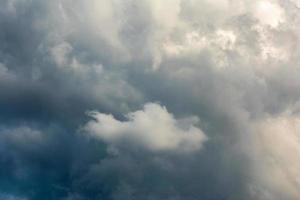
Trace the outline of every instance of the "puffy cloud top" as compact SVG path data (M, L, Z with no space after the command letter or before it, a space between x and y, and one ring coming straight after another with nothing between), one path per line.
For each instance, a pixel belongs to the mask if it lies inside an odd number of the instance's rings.
M127 115L128 121L120 121L114 118L113 116L97 112L91 112L88 114L96 120L88 122L85 128L88 131L93 135L113 144L123 139L127 138L133 142L140 143L147 148L157 151L165 150L193 151L202 148L202 143L208 139L201 130L193 125L197 122L197 118L193 118L192 120L176 120L171 113L166 110L166 108L154 103L149 103L145 105L143 110L132 112Z

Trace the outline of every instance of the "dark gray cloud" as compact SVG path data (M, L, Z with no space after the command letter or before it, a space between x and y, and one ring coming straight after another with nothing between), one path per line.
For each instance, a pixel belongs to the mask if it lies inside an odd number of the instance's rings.
M261 0L257 1L219 0L213 2L206 0L140 0L99 0L65 0L42 1L34 0L0 0L0 200L33 200L44 199L81 200L100 199L125 200L129 199L148 200L156 199L185 200L205 199L210 200L260 200L299 199L299 160L300 156L299 139L299 94L300 87L299 70L299 2L295 0Z

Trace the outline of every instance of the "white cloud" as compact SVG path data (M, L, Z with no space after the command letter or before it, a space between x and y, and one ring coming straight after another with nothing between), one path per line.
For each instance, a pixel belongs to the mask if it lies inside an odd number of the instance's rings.
M268 117L259 121L256 125L256 137L254 149L257 151L255 155L255 168L256 170L255 175L258 180L257 185L263 192L268 194L276 199L275 196L285 195L285 198L295 200L300 198L300 155L300 116L292 116L289 114L283 114L277 117Z
M300 0L289 0L292 2L298 7L300 7Z
M233 49L237 39L236 36L233 31L223 30L219 30L215 33L217 34L216 42L221 48L225 50L228 49Z
M129 113L127 116L128 121L120 121L116 119L111 115L95 112L90 112L89 115L95 119L86 124L85 129L92 135L109 143L115 144L124 139L127 139L154 151L167 150L175 150L187 152L198 150L202 147L203 142L207 140L207 138L201 129L195 126L197 122L196 118L193 120L176 120L173 115L166 110L166 108L154 103L149 103L144 106L144 109Z
M284 22L285 20L285 14L283 9L278 5L274 3L272 3L268 1L259 1L256 5L256 7L254 13L255 18L261 23L265 25L268 25L273 28L276 28L279 24Z
M89 2L88 3L87 1L85 5L87 10L87 21L85 22L91 23L92 31L93 29L94 33L98 33L113 46L116 47L120 48L120 42L118 34L120 30L121 26L121 20L117 18L116 18L118 10L118 5L124 4L117 1L115 2L107 0L97 1L98 0L93 0Z
M163 1L159 0L152 0L154 1L149 1L147 2L149 6L152 11L155 22L162 28L166 29L166 31L168 31L178 25L179 21L180 5L180 0L167 0Z
M202 36L196 31L192 31L186 33L183 38L183 41L179 43L175 41L169 40L165 41L163 45L164 49L166 55L171 57L176 56L176 57L179 56L193 54L198 53L204 48L207 46L209 41L206 40L208 39L204 36Z

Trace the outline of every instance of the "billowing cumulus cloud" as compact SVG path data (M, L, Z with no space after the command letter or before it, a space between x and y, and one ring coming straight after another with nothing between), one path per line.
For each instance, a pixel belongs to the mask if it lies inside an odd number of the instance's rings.
M144 106L144 110L135 111L127 115L128 121L123 122L116 119L111 115L95 112L91 112L89 113L96 121L91 121L84 127L87 131L91 132L91 134L104 140L113 143L119 140L126 139L132 140L142 144L143 145L152 150L168 150L191 151L200 149L203 142L207 139L202 130L194 126L191 122L197 121L197 118L183 119L178 121L163 107L157 104L149 103Z
M51 200L88 200L92 199L123 200L129 199L148 200L193 200L197 199L212 200L282 200L300 200L299 170L299 149L300 61L299 34L300 13L298 0L125 0L54 0L50 1L28 0L0 0L0 199Z

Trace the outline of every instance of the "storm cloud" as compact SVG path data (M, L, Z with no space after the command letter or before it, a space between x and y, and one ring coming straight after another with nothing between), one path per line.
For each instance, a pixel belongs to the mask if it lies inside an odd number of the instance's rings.
M300 200L300 77L300 41L300 2L296 0L105 0L54 0L50 1L28 0L0 0L0 200L91 200L95 199L114 200L262 200Z

